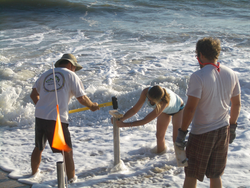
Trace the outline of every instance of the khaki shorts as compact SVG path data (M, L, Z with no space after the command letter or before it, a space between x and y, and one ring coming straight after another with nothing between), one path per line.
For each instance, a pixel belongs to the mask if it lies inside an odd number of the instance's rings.
M53 152L53 153L57 153L62 151L52 148L52 144L54 133L56 121L52 120L48 120L37 118L36 117L35 126L35 146L39 148L42 151L45 147L47 141L47 139ZM70 133L68 129L68 124L64 123L62 123L62 127L65 139L66 144L71 148L72 148Z
M219 129L206 133L199 135L195 135L190 133L186 149L186 152L188 160L188 165L185 169L185 173L187 177L197 178L199 181L203 181L205 174L209 178L217 178L221 177L223 173L226 166L227 156L229 141L229 126L226 126Z

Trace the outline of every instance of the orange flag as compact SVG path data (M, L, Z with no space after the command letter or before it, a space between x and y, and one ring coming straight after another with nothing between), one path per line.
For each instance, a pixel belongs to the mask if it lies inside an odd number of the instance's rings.
M72 149L66 144L62 128L60 117L59 108L58 103L57 105L57 118L55 127L54 136L53 138L52 147L56 149L65 151L69 151Z

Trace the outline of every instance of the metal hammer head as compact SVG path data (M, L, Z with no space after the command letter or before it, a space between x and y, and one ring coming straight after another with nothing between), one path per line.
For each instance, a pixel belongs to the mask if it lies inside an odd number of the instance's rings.
M117 109L118 108L118 104L117 99L114 95L112 98L113 109Z

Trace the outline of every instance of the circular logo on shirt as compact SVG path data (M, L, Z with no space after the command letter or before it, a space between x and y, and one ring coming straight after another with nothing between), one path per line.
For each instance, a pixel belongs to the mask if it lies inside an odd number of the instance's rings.
M55 91L54 78L53 73L52 73L47 76L46 77L44 80L43 86L45 90L49 92L53 92ZM58 72L55 72L55 77L56 89L59 90L64 86L65 80L65 79L62 73Z

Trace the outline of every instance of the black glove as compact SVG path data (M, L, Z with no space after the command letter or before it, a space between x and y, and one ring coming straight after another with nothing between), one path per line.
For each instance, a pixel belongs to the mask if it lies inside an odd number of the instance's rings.
M237 123L235 124L230 124L230 136L229 143L231 144L236 137L236 133Z
M176 147L177 145L180 149L184 150L184 149L186 145L185 139L188 132L189 131L182 131L179 127L178 132L178 133L175 143Z

